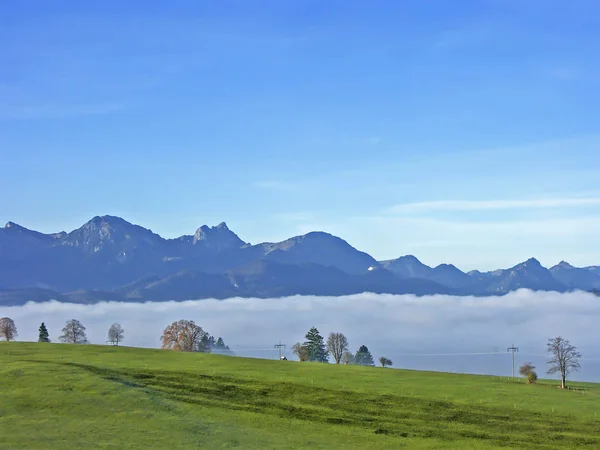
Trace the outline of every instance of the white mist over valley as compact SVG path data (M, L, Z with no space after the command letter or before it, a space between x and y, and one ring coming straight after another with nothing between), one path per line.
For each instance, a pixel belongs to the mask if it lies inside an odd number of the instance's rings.
M514 344L520 350L515 356L516 366L530 360L536 365L541 376L546 377L547 339L559 335L571 341L583 354L581 371L570 376L573 380L600 381L600 330L597 325L600 319L600 297L584 292L562 293L519 290L503 296L490 297L387 295L365 294L337 297L300 296L267 299L243 298L173 302L124 303L108 302L86 305L55 302L31 303L22 306L0 307L0 316L14 318L21 341L36 341L40 322L46 322L52 342L57 342L65 321L74 318L80 320L86 328L89 341L93 344L106 344L108 327L118 321L126 331L124 345L139 347L159 348L161 331L173 321L181 319L193 320L216 338L221 336L238 357L278 358L278 352L273 346L280 341L288 346L282 352L290 359L296 359L289 350L294 343L303 341L309 327L316 326L325 339L330 332L342 332L348 337L352 353L361 345L367 345L374 358L385 356L393 361L393 368L400 368L511 376L511 356L506 349Z

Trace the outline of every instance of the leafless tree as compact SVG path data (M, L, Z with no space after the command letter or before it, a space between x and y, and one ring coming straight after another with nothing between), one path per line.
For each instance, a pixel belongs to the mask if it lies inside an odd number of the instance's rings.
M391 366L393 364L391 360L386 358L387 357L381 357L380 356L379 361L382 366L382 367Z
M18 335L16 326L12 318L5 317L0 319L0 337L4 337L6 341L12 341Z
M574 371L578 371L580 367L579 360L582 356L573 345L568 341L559 336L559 337L549 339L547 346L548 352L552 353L552 358L546 362L551 366L547 374L561 373L561 387L566 389L566 379L569 374Z
M335 333L333 332L329 334L327 341L327 350L332 356L338 365L342 359L344 352L348 350L348 346L349 346L347 338L341 333Z
M120 341L121 342L124 338L124 331L122 327L119 323L113 323L109 329L108 334L108 339L113 345L117 345L118 346Z
M301 362L308 361L309 357L309 351L307 346L303 344L299 343L297 343L293 345L292 350L294 354L298 357Z
M65 326L62 330L63 335L59 336L59 341L66 343L79 344L88 343L85 331L86 329L81 323L81 322L75 319L72 319L67 321Z
M180 320L174 322L165 329L161 338L163 349L169 349L177 351L183 351L187 352L194 351L200 351L202 348L202 340L207 334L202 328L190 320Z

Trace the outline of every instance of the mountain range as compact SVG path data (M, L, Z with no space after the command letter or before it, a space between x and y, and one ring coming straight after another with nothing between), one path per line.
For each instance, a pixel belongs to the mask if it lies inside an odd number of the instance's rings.
M313 232L276 243L248 244L241 239L223 223L212 227L202 225L194 234L166 240L150 230L115 216L97 216L74 231L45 234L28 229L12 222L0 229L0 305L19 305L31 301L44 301L52 299L65 302L92 303L100 301L153 301L240 297L273 297L293 295L343 295L366 292L398 294L502 295L520 288L562 292L577 290L600 292L600 266L577 268L563 261L547 270L534 257L513 267L489 272L472 271L465 273L450 263L429 267L410 254L393 260L378 261L368 254L356 249L342 239L324 232Z

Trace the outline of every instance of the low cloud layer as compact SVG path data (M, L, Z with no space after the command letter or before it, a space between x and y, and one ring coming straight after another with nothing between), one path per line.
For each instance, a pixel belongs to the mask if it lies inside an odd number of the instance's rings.
M447 211L484 211L488 210L541 209L553 209L575 207L594 206L600 204L600 198L594 197L590 198L546 198L530 200L501 200L479 201L431 201L400 204L390 208L389 212L395 214L408 214Z
M53 341L57 341L66 320L76 318L85 325L90 343L105 344L108 329L113 322L120 322L125 330L125 345L143 347L159 347L161 333L165 326L178 319L191 319L215 336L221 336L238 356L277 358L277 351L272 347L280 340L288 346L284 353L291 359L290 347L296 342L303 341L306 330L315 325L324 337L330 332L343 332L348 338L353 352L362 344L367 345L375 358L385 356L393 360L394 367L503 375L511 374L511 358L506 349L513 344L520 348L515 362L534 361L540 374L545 374L547 356L545 346L548 338L560 335L569 340L580 349L584 356L581 373L573 375L573 379L600 381L600 330L597 324L600 319L600 298L582 292L564 294L521 290L502 297L475 298L471 297L433 296L424 297L366 294L338 297L296 297L268 299L239 299L149 303L100 303L93 305L78 305L53 302L12 307L0 307L0 315L14 318L21 341L37 341L38 327L42 321L46 323Z

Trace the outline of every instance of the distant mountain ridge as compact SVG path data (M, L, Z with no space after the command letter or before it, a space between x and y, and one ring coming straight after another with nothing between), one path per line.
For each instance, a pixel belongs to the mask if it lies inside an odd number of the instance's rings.
M488 272L472 271L466 274L450 263L429 267L410 254L393 260L378 261L368 254L358 250L342 239L325 232L316 231L275 243L247 244L224 223L210 227L202 224L194 234L168 240L148 229L130 223L118 216L95 216L79 228L70 232L43 234L9 221L0 232L0 305L16 305L31 301L55 300L82 303L91 303L103 300L120 301L151 301L238 297L272 297L292 295L342 295L366 292L405 294L502 295L520 288L563 292L571 290L599 291L600 287L600 266L577 268L563 261L547 270L534 257L511 268Z

